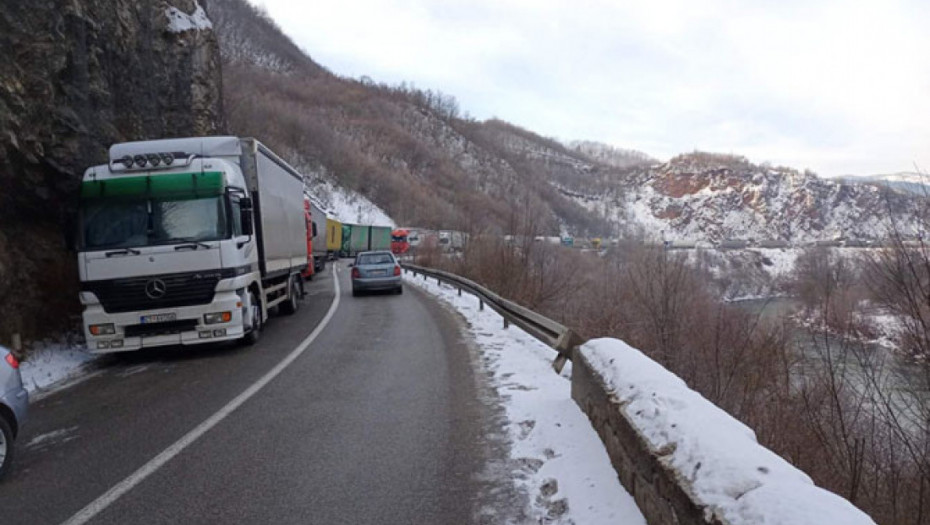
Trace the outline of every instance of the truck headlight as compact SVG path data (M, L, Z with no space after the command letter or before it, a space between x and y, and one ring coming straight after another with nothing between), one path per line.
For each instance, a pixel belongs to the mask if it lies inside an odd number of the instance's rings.
M89 325L89 331L92 335L96 336L107 335L111 335L115 334L115 325L112 323L107 323L103 324Z
M231 321L232 313L228 311L226 312L222 312L210 313L204 314L204 323L209 325L210 324L227 323Z

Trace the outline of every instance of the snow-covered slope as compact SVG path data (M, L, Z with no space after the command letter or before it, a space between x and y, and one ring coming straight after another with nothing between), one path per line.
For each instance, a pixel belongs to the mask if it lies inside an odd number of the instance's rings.
M311 179L310 187L319 204L333 218L344 223L396 227L394 220L390 217L379 207L363 196L334 183L330 179L323 177Z
M921 204L916 197L885 191L876 185L850 184L820 178L810 172L800 172L791 168L752 164L744 157L696 152L678 156L665 163L626 170L623 182L601 194L574 194L573 198L590 209L601 211L622 230L642 232L646 237L700 241L720 241L728 239L781 240L796 243L835 238L874 239L882 237L894 218L905 233L915 233Z

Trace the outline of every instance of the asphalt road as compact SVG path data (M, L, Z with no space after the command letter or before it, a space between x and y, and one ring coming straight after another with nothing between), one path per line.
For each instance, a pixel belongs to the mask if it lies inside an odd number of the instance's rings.
M470 350L461 339L458 321L431 299L408 286L404 295L351 296L345 267L340 268L341 302L333 317L306 350L257 393L127 491L96 509L88 523L318 523L322 524L499 522L514 504L505 481L488 474L505 456L504 444L492 436L500 418L474 371ZM259 345L248 349L223 344L208 348L176 348L102 359L97 376L34 403L21 437L14 470L0 486L0 524L62 524L133 474L225 406L286 358L319 324L334 300L333 272L329 269L309 285L310 295L295 316L272 318Z

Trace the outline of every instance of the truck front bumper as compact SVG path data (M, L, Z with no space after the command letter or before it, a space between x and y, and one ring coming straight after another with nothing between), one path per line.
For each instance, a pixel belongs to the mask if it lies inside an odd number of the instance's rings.
M242 313L242 298L234 291L222 291L215 294L213 301L209 304L142 311L107 313L99 303L86 305L83 314L83 324L88 350L92 353L109 353L138 350L144 348L174 345L190 345L239 339L245 334ZM230 321L206 324L204 316L208 314L230 312ZM91 335L90 326L114 324L114 334ZM144 323L146 317L174 313L174 319L169 322Z

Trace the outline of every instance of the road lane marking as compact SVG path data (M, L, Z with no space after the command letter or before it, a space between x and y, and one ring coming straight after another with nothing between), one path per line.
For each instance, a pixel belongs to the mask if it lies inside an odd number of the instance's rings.
M333 277L335 293L334 300L326 314L317 327L289 354L272 369L215 413L126 478L72 516L62 525L81 525L86 523L108 507L195 442L268 384L302 354L319 335L333 317L340 303L340 286L335 264L333 267Z

